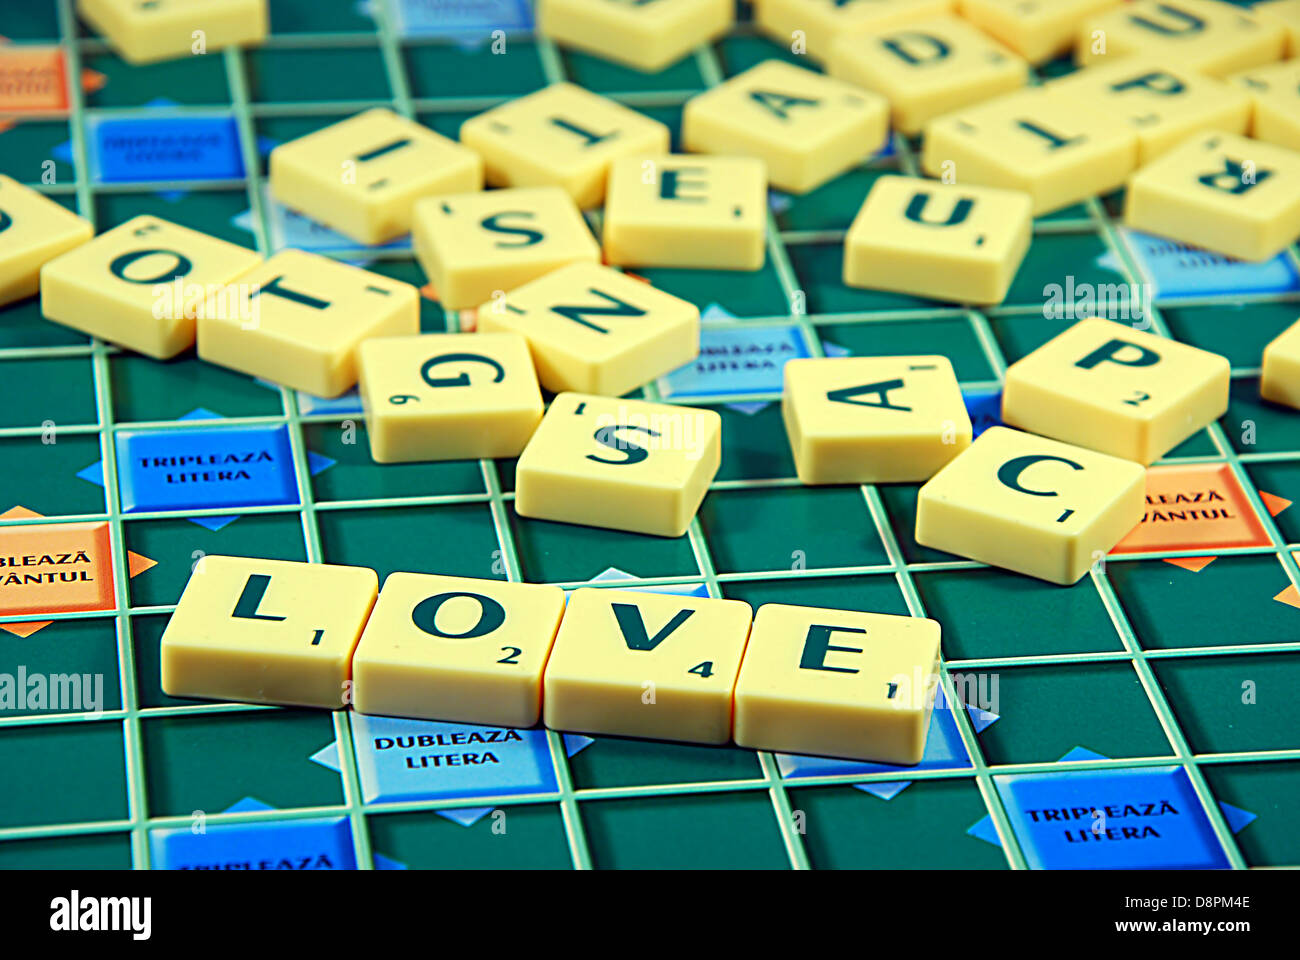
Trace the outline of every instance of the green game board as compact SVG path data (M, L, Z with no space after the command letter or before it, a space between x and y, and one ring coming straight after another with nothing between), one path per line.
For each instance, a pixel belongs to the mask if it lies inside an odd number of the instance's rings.
M644 396L713 405L723 417L723 467L688 535L671 540L529 520L513 511L513 462L373 465L359 415L184 357L160 364L43 321L33 299L0 310L0 514L0 535L56 522L107 522L112 546L113 609L39 616L0 609L0 626L50 620L42 630L0 630L0 672L103 674L103 710L0 710L0 867L158 867L158 837L204 822L207 830L329 821L341 831L342 865L432 867L1024 868L1038 865L1002 791L1008 777L1078 772L1184 771L1193 810L1224 867L1300 866L1300 610L1292 603L1300 542L1300 495L1300 415L1261 403L1256 381L1262 346L1300 316L1295 249L1261 276L1171 256L1182 278L1224 268L1219 292L1174 292L1150 315L1155 331L1230 357L1233 399L1227 416L1174 451L1165 463L1227 467L1264 531L1260 545L1126 553L1070 589L1052 586L919 547L912 538L916 486L804 488L795 478L771 374L788 355L946 353L977 410L993 405L1005 367L1072 322L1043 316L1046 285L1143 282L1145 254L1117 228L1118 197L1085 203L1040 220L1030 254L1004 305L988 311L845 287L840 281L842 236L873 180L884 172L917 173L916 145L898 141L895 150L803 197L774 199L767 266L755 273L645 269L648 280L706 310L702 381L733 386L714 398L682 392L673 378L645 387ZM704 588L713 596L937 617L944 625L944 693L952 704L949 760L912 770L823 766L751 751L535 732L543 760L554 769L542 788L376 801L364 785L352 715L173 700L159 689L159 637L196 558L207 552L358 565L579 586L613 566L644 587ZM33 117L0 134L0 169L108 228L146 211L269 254L284 228L264 192L267 148L370 106L385 105L453 137L465 117L550 82L568 78L679 128L684 100L765 58L790 55L740 22L732 35L658 75L644 75L507 30L507 54L449 38L407 36L422 4L375 0L373 17L351 0L271 0L273 33L264 47L132 68L74 23L71 1L5 5L0 33L20 43L61 45L74 87L68 114ZM146 429L189 434L234 425L287 430L294 503L124 512L117 435ZM96 180L91 164L96 122L141 118L233 117L246 176L169 182ZM408 251L334 248L332 254L421 286L426 281ZM423 300L424 330L458 330L460 319ZM1164 562L1214 554L1209 566Z

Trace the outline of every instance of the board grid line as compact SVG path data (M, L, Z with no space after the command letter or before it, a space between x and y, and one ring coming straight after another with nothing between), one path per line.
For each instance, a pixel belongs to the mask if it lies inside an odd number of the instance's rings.
M114 439L118 429L194 429L193 423L113 421L111 357L123 351L95 339L85 346L0 348L0 360L78 356L90 358L98 424L58 425L59 433L98 435L104 464L105 513L1 520L0 527L89 519L108 521L113 541L115 609L49 619L114 618L123 708L96 714L60 714L0 719L0 728L114 720L123 725L128 814L127 818L0 829L0 841L130 830L134 865L149 866L149 830L191 823L188 816L149 817L139 723L157 717L267 711L277 708L227 704L140 708L132 619L174 609L174 605L135 607L129 603L124 517L120 509ZM390 21L392 0L380 0L375 33L270 35L268 48L344 47L374 44L377 32L392 95L389 100L256 104L248 98L246 57L239 49L224 52L231 107L185 107L186 115L236 115L248 177L241 181L100 184L90 181L86 140L88 116L158 116L145 108L87 107L76 83L70 84L68 121L75 160L75 182L35 187L49 194L73 194L82 215L94 221L97 194L244 187L253 213L257 248L265 254L269 232L255 144L255 121L264 117L344 115L375 105L395 105L408 118L424 112L481 110L511 98L412 98L402 51L437 40L397 38ZM591 866L589 847L579 808L580 801L767 789L793 866L808 866L801 838L790 835L788 786L860 783L898 779L898 772L784 779L770 754L760 754L761 777L734 780L575 789L560 735L550 730L547 738L561 788L555 792L373 804L363 803L352 748L349 710L334 713L345 803L276 810L208 814L212 823L238 823L344 815L350 817L358 866L373 867L366 815L490 805L561 804L574 866ZM1176 755L1073 762L1071 770L1181 765L1187 771L1220 843L1237 869L1247 865L1199 768L1203 765L1300 759L1300 749L1194 754L1147 661L1178 656L1294 652L1300 642L1145 650L1102 568L1091 576L1124 644L1124 651L943 661L942 680L951 699L951 666L1009 666L1130 661ZM316 511L487 502L510 579L522 579L522 569L507 513L514 494L502 491L495 463L482 461L486 494L316 502L306 458L305 425L337 423L346 415L302 415L295 392L281 387L282 416L220 417L201 426L262 423L288 426L300 504L283 507L241 509L241 513L300 513L309 560L324 559ZM810 315L793 309L800 282L788 256L788 245L842 241L844 230L783 231L769 212L768 243L791 315L743 319L747 326L796 322L816 356L821 354L820 326L966 317L998 380L963 381L963 386L999 385L1007 364L988 318L1036 314L1042 308L1024 305L976 310L945 308ZM1217 455L1170 458L1161 463L1224 463L1231 468L1271 540L1271 546L1214 550L1215 556L1275 554L1293 585L1300 583L1294 550L1261 500L1245 464L1300 458L1300 452L1238 453L1217 422L1209 430ZM987 765L968 716L957 717L973 768L906 772L907 780L976 779L1012 867L1025 867L1023 855L992 785L992 777L1011 773L1060 771L1056 762ZM924 605L911 576L918 572L983 568L975 562L908 563L894 535L886 507L874 485L860 488L889 564L805 571L818 576L893 575L914 615L924 615ZM1117 256L1130 283L1144 279L1131 251L1102 202L1092 199L1088 217L1035 224L1035 236L1060 233L1098 234ZM701 574L634 579L619 586L706 582L711 596L725 595L721 584L791 577L791 570L721 573L714 571L706 535L696 518L689 535ZM72 77L80 76L81 54L108 50L101 40L78 38L70 0L57 0L61 42ZM1300 294L1248 297L1225 295L1162 300L1162 307L1209 306L1230 302L1300 303ZM632 106L677 106L696 90L611 95ZM562 57L549 40L536 43L549 82L567 78ZM694 54L708 86L724 77L717 50L707 45ZM761 482L741 480L715 483L710 490L797 486L796 481ZM1123 562L1200 555L1203 551L1157 551L1123 556ZM915 158L907 141L899 137L899 168L915 174ZM0 439L38 435L42 428L0 428ZM1172 336L1157 307L1150 307L1155 333ZM176 511L131 514L132 521L179 515ZM1255 377L1259 368L1232 368L1233 378ZM410 254L382 252L380 259L408 260ZM359 248L329 254L344 259L357 252L377 253ZM30 620L30 616L9 615L0 623ZM219 515L214 511L185 511L186 516ZM758 393L753 399L778 399L780 394ZM448 313L448 330L458 329L457 319ZM646 396L659 398L652 384Z

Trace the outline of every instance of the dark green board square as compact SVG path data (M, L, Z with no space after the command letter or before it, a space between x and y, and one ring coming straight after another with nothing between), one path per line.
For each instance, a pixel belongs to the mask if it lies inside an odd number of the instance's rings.
M789 317L790 307L775 268L769 257L763 268L754 272L665 268L638 268L634 272L647 280L654 286L693 303L702 310L716 303L736 317Z
M1035 763L1056 761L1077 746L1114 758L1171 755L1170 747L1138 676L1130 662L1113 663L1076 663L1046 667L1019 667L998 669L996 692L991 679L985 687L995 701L991 710L1001 718L979 734L980 745L989 764Z
M789 860L783 845L777 818L767 790L583 802L580 809L595 867L605 869L789 869Z
M249 796L279 809L340 804L343 798L339 775L309 758L336 739L330 711L276 710L147 718L140 723L150 816L188 816L195 811L218 813Z
M491 579L504 579L505 571L489 507L485 504L473 504L320 511L317 516L325 562L370 567L377 570L381 581L391 572L402 571Z
M161 640L170 618L169 614L132 617L131 625L136 675L135 679L139 706L145 708L180 706L212 702L195 699L170 697L163 692L161 686Z
M417 115L418 122L451 139L458 140L460 128L465 121L477 114L473 112L451 111L448 112L441 111L437 112L425 112Z
M780 402L773 402L754 412L746 412L726 405L713 407L722 419L722 459L716 481L744 480L787 479L795 477L795 469L783 422Z
M379 260L367 266L367 270L413 285L418 289L429 282L416 260ZM422 333L447 332L446 313L439 302L420 295L419 301L420 317L420 329Z
M1300 502L1300 460L1279 461L1246 464L1247 473L1257 489L1294 502ZM1273 518L1283 538L1289 543L1300 542L1300 508L1288 507Z
M289 513L272 513L245 515L215 531L185 519L128 520L123 526L125 541L129 549L155 561L156 565L132 578L130 582L131 603L136 607L173 604L177 602L197 560L206 554L306 561L301 519L295 510Z
M1284 303L1249 303L1225 304L1207 307L1163 308L1162 316L1174 337L1189 344L1227 357L1234 368L1256 368L1261 365L1264 348L1290 326L1300 320L1300 302Z
M955 561L965 561L965 557L920 545L917 541L917 498L921 488L914 484L885 484L877 488L889 519L889 525L905 560L910 563L951 563Z
M302 137L348 118L352 113L345 112L337 114L330 113L307 116L268 116L254 119L254 127L259 138L265 140L273 147ZM264 178L268 175L270 151L259 147L259 171Z
M771 603L908 616L910 612L896 578L890 574L874 574L830 577L801 576L776 579L725 581L721 587L726 598L746 601L757 611L762 604Z
M1196 433L1167 453L1159 462L1180 458L1191 457L1211 457L1218 456L1218 450L1207 428Z
M1073 276L1076 291L1083 285L1126 284L1128 279L1117 266L1119 260L1100 237L1093 233L1063 233L1059 234L1039 234L1034 237L1031 247L1005 299L1007 305L1044 305L1048 299L1047 286L1055 284L1065 288L1068 276Z
M250 249L254 246L254 237L248 230L233 223L235 218L249 209L248 195L244 189L230 190L193 190L163 195L154 192L138 193L98 193L95 200L97 231L103 232L140 215L152 215Z
M575 787L581 788L600 788L668 784L698 783L737 780L760 780L764 777L755 752L734 747L671 743L660 741L601 736L568 759Z
M1248 865L1253 867L1294 866L1300 863L1300 831L1295 828L1300 819L1300 762L1257 763L1201 765L1200 769L1218 800L1255 814L1257 818L1235 835L1235 841Z
M554 805L511 805L499 808L505 819L497 817L497 810L466 827L431 812L373 815L367 818L373 851L413 869L547 870L572 868L572 861L559 808Z
M837 314L916 310L933 310L943 305L935 301L902 294L846 286L843 281L843 244L838 242L818 242L787 243L787 252L796 277L797 287L804 293L807 313L812 314Z
M87 336L71 328L46 320L41 313L39 297L31 297L0 307L0 349L10 348L85 345L91 342Z
M139 107L161 97L183 105L229 105L230 93L223 56L219 54L183 57L152 64L130 65L112 52L85 57L83 65L104 75L105 82L101 88L86 94L86 104L90 107Z
M638 112L667 126L670 134L670 151L676 153L683 153L681 133L683 106L679 104L672 105L650 106L639 105L634 107Z
M990 326L1007 363L1012 364L1026 356L1077 322L1075 319L1045 318L1041 312L990 318Z
M1042 224L1053 224L1072 223L1077 224L1081 227L1091 227L1093 223L1092 216L1086 203L1077 203L1048 214L1034 218L1035 225Z
M1150 662L1194 753L1210 753L1300 749L1300 703L1294 693L1300 686L1300 654L1161 659Z
M891 165L892 161L882 161L877 164L852 170L803 195L791 195L789 207L775 216L780 230L847 230L856 216L872 186L881 176L898 173Z
M195 354L187 353L167 361L158 361L132 352L113 355L109 362L114 418L117 423L176 420L198 408L204 408L224 417L279 416L283 413L280 391L257 382L250 377L199 360Z
M1263 400L1259 393L1259 379L1253 377L1232 379L1228 410L1219 422L1232 447L1239 453L1268 453L1300 451L1300 418L1294 409Z
M965 779L918 781L888 801L849 786L803 788L790 790L791 807L804 814L804 845L814 869L1006 869L1006 858L1000 849L967 833L968 828L988 813L974 781Z
M58 16L58 5L50 3L16 3L5 9L4 35L11 40L31 40L42 39L57 40L61 37Z
M70 141L69 125L62 121L24 121L0 132L0 172L20 182L31 185L43 184L48 161L53 161L54 183L69 185L76 180L75 166L56 156L55 149Z
M994 380L996 376L969 320L962 318L902 322L890 321L819 325L818 332L824 344L828 341L847 349L855 356L896 356L940 354L949 357L959 380L966 382Z
M378 46L333 48L266 48L249 50L245 56L252 100L263 103L293 103L323 101L389 101L391 93L382 56Z
M270 0L269 7L271 32L275 34L344 32L349 33L373 33L376 29L375 21L361 12L361 5L346 2L336 3L323 3L319 0Z
M1079 67L1070 56L1066 55L1037 66L1037 73L1045 80L1056 79L1070 74L1077 71Z
M1126 199L1126 191L1123 187L1099 198L1105 211L1113 220L1122 221L1124 214Z
M930 616L943 624L943 649L946 660L985 659L1123 650L1123 646L1092 581L1086 578L1072 587L1063 587L1000 570L989 568L914 574L914 581Z
M414 44L406 46L403 55L412 95L422 98L447 98L503 96L515 97L532 92L546 85L546 79L536 44L521 38L507 38L505 54L494 54L491 43L468 47L444 43Z
M891 529L907 563L930 563L959 561L965 558L919 545L915 539L916 511L919 485L890 484L877 487L888 516Z
M752 572L882 565L889 562L859 488L837 487L814 489L791 487L745 491L737 490L715 491L707 496L698 515L713 556L715 568L720 572Z
M20 469L5 468L4 493L0 513L15 505L20 505L46 516L104 513L106 507L104 489L76 476L77 472L100 459L99 434L58 434L56 430L53 443L44 443L42 436L0 438L0 465L20 465Z
M346 419L340 423L318 423L303 425L306 449L337 461L334 465L316 474L311 481L317 501L353 500L484 493L484 486L479 461L455 461L424 463L378 464L371 457L367 432L364 423Z
M608 60L573 50L564 50L561 54L566 76L574 83L601 94L622 93L673 92L695 93L703 90L706 85L696 58L691 53L658 72L649 73L621 65Z
M806 69L820 72L820 67L806 56L794 54L788 45L780 45L764 37L755 35L733 35L724 38L714 47L726 77L731 77L770 59L782 59Z
M0 791L0 828L124 819L128 814L123 732L120 721L103 721L6 728L0 739L0 769L6 770L6 789Z
M132 867L131 837L129 833L103 833L73 836L42 837L34 839L0 842L0 870L126 870Z
M55 703L47 701L47 708L39 710L6 709L4 716L44 715L63 712L94 712L95 704L89 699L99 692L99 710L117 710L122 708L116 635L113 618L92 618L55 621L23 639L0 629L0 672L15 678L21 665L29 677L66 675L77 677L82 699L81 709L54 709ZM0 737L8 736L7 730Z
M1289 642L1300 641L1300 610L1272 599L1291 583L1274 555L1258 556L1222 556L1196 573L1159 560L1110 563L1106 571L1143 648L1153 649Z
M91 359L84 357L52 357L0 360L0 427L40 427L48 422L58 427L77 425L95 425L98 421L94 395Z
M698 576L700 572L688 536L670 538L519 517L510 503L509 517L524 578L527 582L584 582L613 566L640 578L679 576Z

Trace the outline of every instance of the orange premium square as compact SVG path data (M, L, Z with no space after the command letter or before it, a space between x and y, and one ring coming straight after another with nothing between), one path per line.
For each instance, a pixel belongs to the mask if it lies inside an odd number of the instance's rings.
M106 522L22 525L0 528L0 614L8 615L107 610L115 607L109 526Z
M0 113L27 112L55 112L68 110L67 79L63 51L56 47L30 47L3 45L0 49Z
M1112 550L1112 554L1177 550L1191 550L1268 545L1271 541L1230 466L1226 464L1150 467L1147 472L1146 511L1141 522Z

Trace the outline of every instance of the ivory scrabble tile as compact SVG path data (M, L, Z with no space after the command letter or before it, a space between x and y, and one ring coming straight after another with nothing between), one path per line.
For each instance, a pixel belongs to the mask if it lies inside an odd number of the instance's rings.
M1249 97L1252 107L1250 133L1252 137L1300 152L1300 59L1293 59L1256 68L1233 76L1230 80Z
M384 108L374 108L272 149L269 162L271 194L282 203L364 244L379 245L411 231L413 203L424 196L467 193L483 188L482 160L475 151Z
M607 262L621 266L756 270L766 262L767 180L763 161L750 157L687 155L621 158L611 165L603 226L603 249Z
M90 240L94 232L90 223L54 201L4 175L0 175L0 306L32 295L38 291L41 268L46 262Z
M1263 354L1260 387L1262 397L1267 400L1300 409L1300 319L1285 331L1267 345Z
M1050 88L1027 89L950 113L931 122L926 129L921 168L927 173L950 183L983 185L1021 190L1032 196L1034 215L1040 216L1085 199L1119 188L1137 164L1138 136L1125 125L1116 123L1112 113L1075 102Z
M378 463L511 457L518 456L541 420L543 404L527 343L520 334L479 332L372 338L361 343L358 353L359 390L364 408L372 458Z
M672 537L684 534L720 465L721 420L716 411L672 405L565 392L556 397L517 463L515 509L520 516Z
M897 292L960 303L997 304L1003 300L1031 244L1033 218L1031 197L1024 192L890 175L876 179L845 239L843 277L845 285Z
M541 385L551 392L572 391L618 397L693 360L700 352L699 313L697 306L606 266L574 262L482 305L476 313L480 332L512 332L526 339Z
M1213 130L1242 134L1246 133L1251 111L1250 100L1242 91L1192 69L1172 65L1162 58L1137 54L1077 71L1051 83L1052 90L1087 106L1100 108L1123 120L1139 136L1139 166L1146 164L1195 135Z
M544 714L546 726L554 729L716 744L728 742L731 735L732 696L750 628L752 608L742 601L590 588L577 589L570 599L545 672Z
M798 359L785 363L782 413L800 481L806 484L919 482L927 479L972 443L972 425L952 365L945 356L899 356Z
M1131 227L1248 261L1268 261L1300 237L1300 153L1280 146L1227 133L1211 132L1193 138L1141 169L1131 180L1126 194L1125 221Z
M780 46L800 54L806 53L819 60L825 60L836 38L848 34L874 29L898 28L918 19L952 12L955 0L755 0L754 9L756 25Z
M1300 0L1266 0L1250 8L1250 13L1266 23L1280 25L1287 33L1287 48L1286 55L1293 58L1300 56Z
M893 127L910 136L920 134L925 124L937 116L1020 88L1026 85L1030 69L1026 61L965 20L954 16L940 16L908 23L878 32L845 34L833 42L826 66L830 75L878 93L891 103Z
M322 397L335 397L357 382L357 348L367 338L418 333L419 325L418 293L412 285L314 254L288 248L234 279L229 288L210 296L198 321L198 352L201 359Z
M510 101L467 120L460 129L460 140L483 156L487 184L494 186L522 187L555 186L563 188L582 209L597 206L603 201L609 164L616 158L630 155L667 153L671 137L667 126L641 113L571 83L559 83Z
M986 430L969 448L936 474L919 492L915 536L919 544L1062 585L1074 584L1140 522L1145 508L1145 470L1140 464L1001 426Z
M126 0L77 0L76 13L107 39L116 52L129 62L139 64L211 53L228 46L254 45L263 42L268 31L268 0Z
M47 262L41 270L41 306L46 318L161 360L191 348L196 340L196 318L211 295L262 261L257 252L150 215L140 215Z
M353 658L354 706L359 713L516 727L534 726L540 716L543 672L564 610L564 593L559 587L400 572L389 574Z
M916 764L922 759L938 679L941 626L936 620L768 603L758 609L735 691L734 740L747 748L900 764Z
M1081 23L1087 18L1120 5L1124 0L958 0L961 15L1033 63L1038 64L1070 51L1075 44Z
M888 138L889 106L883 97L854 85L772 58L687 101L683 114L683 142L688 151L711 154L753 156L764 160L771 185L788 192L805 193L844 172L884 147Z
M1281 26L1261 20L1240 7L1214 0L1137 0L1085 19L1079 30L1076 60L1085 66L1140 53L1158 57L1165 63L1219 77L1281 59L1285 50L1286 32Z
M420 200L415 207L413 234L415 255L447 309L468 309L565 265L579 261L595 263L600 259L599 247L572 199L558 186L523 189L497 190Z
M731 0L647 0L629 3L618 0L539 0L536 11L538 32L564 46L573 48L647 72L662 70L725 32L734 20L734 7Z
M170 696L342 709L350 700L351 659L377 595L378 579L374 570L358 567L211 555L200 558L164 632L161 645L161 688Z
M1229 362L1225 357L1105 319L1090 319L1078 322L1013 365L1007 370L1003 396L1003 421L1010 426L1148 465L1226 412L1229 393Z

